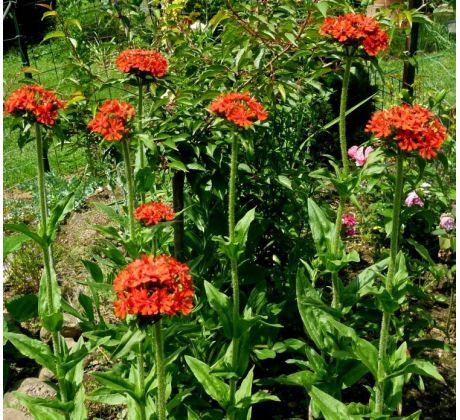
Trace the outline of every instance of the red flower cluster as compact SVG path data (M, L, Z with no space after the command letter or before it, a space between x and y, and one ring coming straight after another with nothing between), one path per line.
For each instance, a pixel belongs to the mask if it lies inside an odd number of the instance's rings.
M63 109L65 105L65 102L58 99L52 91L48 91L39 85L26 85L19 88L5 101L4 108L5 112L22 116L32 116L38 122L47 125L52 126L58 118L58 109Z
M263 106L255 99L251 97L249 93L228 93L221 95L211 103L209 110L220 114L228 120L242 127L247 127L252 125L256 121L265 121L268 117L268 113L264 111Z
M179 312L187 316L192 311L194 291L188 265L176 261L173 257L167 256L144 256L132 262L118 274L114 281L113 287L119 298L114 303L116 317L123 319L129 314L140 316L167 315L174 315Z
M408 151L418 150L421 157L426 159L430 159L438 154L435 152L440 148L447 136L446 130L436 116L429 110L417 104L412 106L406 104L393 107L387 110L375 112L372 116L367 125L365 131L373 133L378 138L392 141L396 141L398 146L401 150Z
M118 141L122 139L124 134L128 132L127 122L135 115L135 110L133 106L126 102L121 102L117 100L106 100L101 106L95 117L89 122L87 126L92 132L101 134L105 140L112 141Z
M145 225L155 225L163 220L170 221L175 218L175 214L171 208L171 207L166 204L159 202L153 202L149 203L144 203L134 210L134 215L136 219L145 223Z
M168 67L168 63L165 57L161 54L152 50L132 49L128 49L121 52L116 59L115 63L119 70L126 73L133 73L140 76L151 75L155 77L161 77L165 75Z
M345 44L353 44L360 43L368 55L375 56L381 50L388 48L388 35L380 27L377 21L373 18L360 14L349 13L336 17L329 17L325 19L319 31L321 35L329 35L339 42Z

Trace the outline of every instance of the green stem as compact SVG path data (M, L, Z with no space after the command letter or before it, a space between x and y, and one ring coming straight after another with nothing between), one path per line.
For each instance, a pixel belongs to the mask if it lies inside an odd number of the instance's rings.
M400 230L400 218L402 201L403 185L403 155L401 151L398 151L397 162L395 188L395 193L393 207L390 252L390 261L385 286L386 290L391 294L396 267L396 262L398 251L398 246ZM384 406L384 392L385 380L383 379L385 375L384 362L386 355L390 322L392 313L384 311L383 313L379 343L378 364L378 372L376 394L375 413L382 414Z
M122 145L123 155L125 166L126 181L127 193L127 202L129 225L129 229L131 240L135 240L135 230L134 207L134 186L132 172L131 163L130 159L129 146L127 141L125 138L121 140Z
M157 379L158 381L158 405L157 403L158 410L157 414L158 416L158 420L166 420L166 407L165 390L166 386L165 381L164 358L163 340L162 333L162 324L160 318L154 325L156 352Z
M229 234L230 243L233 244L235 240L235 212L236 190L238 147L238 137L234 134L232 139L231 154L231 160L229 184L228 216ZM237 259L232 257L230 260L233 298L233 330L232 353L232 369L235 373L237 371L238 357L238 345L237 332L239 317L239 293L238 270L238 263ZM230 401L232 405L235 401L236 379L230 379Z
M41 133L40 124L36 121L35 126L37 157L37 172L40 214L41 233L46 236L47 226L48 208L47 204L45 180L44 155L43 152L44 148L43 139ZM52 283L52 271L53 267L52 250L51 245L42 248L45 273L45 279L47 286L47 293L48 305L51 313L54 313L55 309L53 304ZM61 352L60 340L60 336L58 332L52 332L52 337L54 354L58 359ZM63 402L67 402L67 394L65 386L62 381L62 375L57 375L61 399ZM60 372L59 361L56 367L58 372ZM66 412L65 419L70 418Z
M346 116L348 93L350 79L351 67L353 57L351 54L345 58L345 66L341 94L339 116L339 134L340 146L343 169L343 175L345 179L349 173L349 164L347 152L346 127ZM332 247L332 252L335 256L338 251L338 247L340 239L340 235L342 226L342 218L345 206L345 197L340 196L335 225L335 232ZM340 297L338 273L333 273L332 278L332 288L333 294L332 303L332 307L337 308L340 304Z
M142 130L143 128L142 124L143 114L143 98L142 79L138 77L138 108L137 112L138 116L137 122L138 124L138 134L142 134ZM139 164L142 170L145 166L145 159L143 143L139 138L138 142ZM141 192L141 202L145 202L145 194Z
M139 389L144 393L144 397L142 403L140 406L141 416L141 420L146 420L147 416L146 415L146 408L145 389L145 385L144 362L144 356L143 352L142 343L139 343L138 348L137 362L137 366L139 378Z

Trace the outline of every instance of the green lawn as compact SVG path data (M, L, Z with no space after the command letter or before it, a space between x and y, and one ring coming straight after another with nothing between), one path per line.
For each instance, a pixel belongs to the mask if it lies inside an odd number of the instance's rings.
M445 99L452 107L456 102L455 88L456 86L456 79L455 74L456 64L455 49L431 53L419 53L416 58L417 68L415 84L415 92L419 102L424 103L427 99L429 94L433 95L444 89L448 92ZM403 60L393 58L389 60L382 60L380 64L385 76L385 86L389 91L393 90L397 90L397 80L401 80L403 68Z

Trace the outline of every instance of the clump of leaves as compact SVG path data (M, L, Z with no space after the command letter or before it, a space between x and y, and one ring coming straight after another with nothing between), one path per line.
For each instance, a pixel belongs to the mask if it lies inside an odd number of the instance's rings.
M42 267L42 260L40 247L35 242L27 241L22 244L20 249L4 262L4 268L5 287L12 295L38 293Z

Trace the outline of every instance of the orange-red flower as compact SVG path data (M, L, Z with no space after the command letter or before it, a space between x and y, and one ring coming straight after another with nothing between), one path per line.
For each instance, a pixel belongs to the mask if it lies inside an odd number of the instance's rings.
M187 315L192 311L194 291L189 267L169 256L144 256L131 263L120 272L114 280L113 287L118 296L118 300L114 302L115 313L119 318L123 319L129 314L140 316L173 315L180 313Z
M65 102L58 99L53 92L45 89L39 85L26 85L19 88L11 94L11 96L5 101L4 108L5 113L9 113L20 116L31 117L39 123L51 126L55 123L58 117L58 110L65 108Z
M135 218L140 221L147 225L155 225L164 220L169 221L173 220L175 218L175 214L169 205L160 202L153 202L149 203L142 203L139 207L135 209L134 214Z
M327 35L331 36L337 41L344 44L353 45L362 45L367 54L374 57L380 51L388 48L388 35L381 28L375 19L361 14L348 13L337 17L329 17L325 19L319 31L321 35Z
M436 116L429 110L417 104L412 106L405 104L401 106L396 106L383 111L375 112L372 116L367 125L365 131L373 133L375 137L386 140L395 141L400 149L406 151L412 151L417 150L422 158L429 159L437 155L437 151L442 145L447 136L447 131Z
M87 126L91 131L102 135L105 140L112 141L118 141L122 139L125 134L129 132L127 125L129 121L135 114L135 108L129 103L116 100L106 100L99 109L95 117L89 122Z
M244 127L251 126L256 121L263 121L268 118L268 114L264 109L262 105L248 93L228 93L221 95L212 102L209 108L210 111L215 112L239 126Z
M157 51L138 49L128 49L121 52L116 59L115 63L119 70L126 73L132 73L141 76L150 75L156 77L161 77L165 75L168 67L168 63L165 57Z

